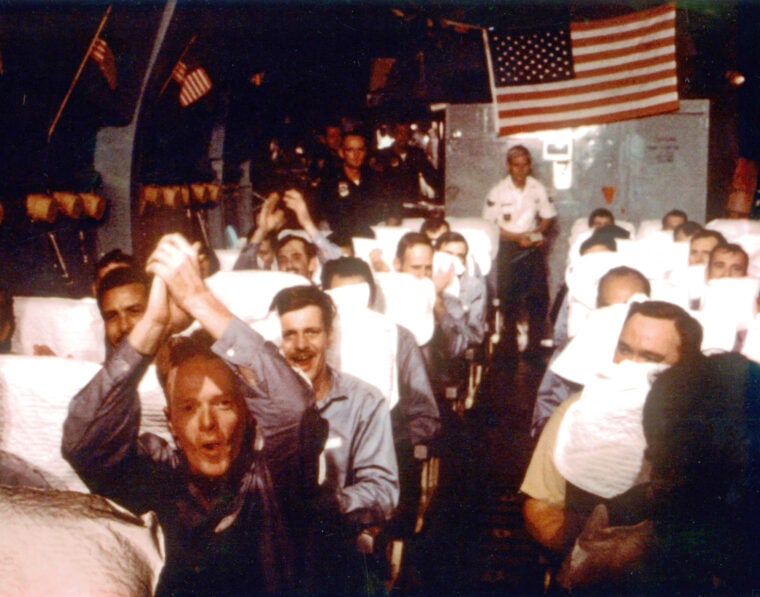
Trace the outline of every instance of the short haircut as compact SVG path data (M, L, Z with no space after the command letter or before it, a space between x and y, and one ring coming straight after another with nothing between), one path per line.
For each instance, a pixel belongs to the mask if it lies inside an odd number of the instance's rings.
M674 230L673 233L674 240L680 232L690 238L694 236L698 232L704 228L698 223L693 221L687 221L677 226Z
M511 163L514 158L520 156L526 157L532 165L532 157L530 152L525 146L521 145L516 145L508 149L506 156L507 163Z
M745 267L745 274L749 264L749 257L746 251L739 244L733 243L723 243L715 246L712 250L710 254L708 266L712 265L714 255L719 251L731 254L739 254L743 256Z
M295 234L287 234L276 241L276 244L274 245L275 253L278 253L282 247L294 240L299 241L303 246L304 251L308 258L311 259L317 256L317 246L300 236Z
M155 358L157 378L168 400L167 380L170 371L191 358L197 357L224 362L211 348L214 340L209 333L204 330L198 330L189 336L173 336L169 338L160 346Z
M664 227L666 219L671 216L676 216L681 218L685 221L688 221L688 217L685 211L678 209L672 209L665 214L662 218L661 222Z
M590 237L583 243L579 249L580 254L584 254L588 249L595 245L604 245L612 251L617 251L617 246L616 239L626 239L630 238L630 232L621 227L614 224L611 224L603 227L596 228Z
M604 234L602 235L593 234L582 243L579 249L580 254L583 255L590 249L595 246L605 246L610 252L617 252L617 244L615 239L613 236Z
M137 263L134 257L117 248L110 251L105 254L95 263L94 272L95 277L104 268L112 264L122 264L128 266L137 267Z
M727 244L727 241L721 232L713 230L704 228L697 232L691 237L690 242L705 238L713 238L718 241L718 244Z
M150 285L150 279L144 271L136 267L128 266L112 269L104 276L97 288L97 304L102 314L102 303L105 293L115 288L132 284L139 284L144 287L147 295Z
M651 285L649 281L640 271L628 266L619 266L611 269L600 278L598 286L597 305L600 305L603 287L614 279L629 279L634 280L640 284L643 292L647 296L651 296Z
M332 281L335 276L342 277L361 276L369 286L370 290L370 305L374 302L376 290L374 278L369 265L362 259L355 257L340 257L342 258L328 261L323 265L321 275L321 282L323 290L332 288Z
M439 216L427 217L421 224L419 232L425 234L428 232L438 231L442 226L446 226L446 230L450 230L450 226L448 222L443 217Z
M358 137L362 138L367 146L369 145L369 139L368 135L364 133L364 131L356 127L355 129L344 131L342 137L342 144L345 144L346 140L350 137Z
M341 135L343 135L343 127L340 119L336 118L331 118L326 120L325 120L322 127L322 132L326 133L328 128L336 128L341 131Z
M353 238L350 231L345 229L332 232L328 235L327 239L334 244L341 248L349 248L352 255L355 253Z
M591 227L595 218L602 217L609 218L614 225L615 221L615 218L612 212L605 208L595 208L591 213L588 218L587 222L589 227Z
M431 241L427 235L417 232L408 232L402 236L397 245L396 258L403 263L405 252L410 248L416 245L424 245L430 247L433 251L433 246Z
M447 243L457 242L461 242L465 244L466 250L469 253L469 246L467 242L465 237L460 233L455 231L449 231L440 235L435 241L434 246L436 250L441 250L442 246Z
M276 311L279 317L289 312L299 310L309 306L316 306L321 310L324 324L326 330L331 331L336 313L335 305L329 295L316 287L311 285L300 285L283 289L276 294L272 302L272 309Z
M663 301L631 302L625 321L627 322L633 315L638 314L647 317L673 321L681 341L679 361L694 359L701 357L701 347L703 332L701 324L683 309L675 304Z

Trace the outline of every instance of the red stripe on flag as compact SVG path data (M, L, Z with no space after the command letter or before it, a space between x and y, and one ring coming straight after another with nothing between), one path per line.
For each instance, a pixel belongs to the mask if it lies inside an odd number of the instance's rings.
M212 83L209 76L204 69L199 67L186 75L183 81L180 93L179 99L181 107L186 107L199 99L208 93L212 87Z
M679 109L679 102L677 100L656 104L647 108L641 107L631 110L611 111L602 115L597 116L593 119L595 124L603 124L671 112ZM532 132L536 131L547 130L546 123L542 121L536 121L536 122L523 124L517 127L513 127L505 126L498 129L499 136L506 136L524 132ZM589 119L585 117L564 120L562 126L557 128L569 128L589 125Z

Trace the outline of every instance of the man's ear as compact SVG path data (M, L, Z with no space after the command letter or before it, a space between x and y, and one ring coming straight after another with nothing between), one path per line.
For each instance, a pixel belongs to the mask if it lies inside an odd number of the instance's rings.
M318 260L316 256L309 259L308 268L309 276L311 277L313 276L317 269L318 264Z

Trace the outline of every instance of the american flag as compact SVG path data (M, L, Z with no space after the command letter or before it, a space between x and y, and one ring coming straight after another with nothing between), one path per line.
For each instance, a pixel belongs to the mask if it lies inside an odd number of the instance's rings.
M179 102L182 107L187 107L208 93L211 89L213 85L209 76L203 67L197 67L189 72L186 64L182 61L178 61L172 72L172 79L180 84Z
M616 18L570 23L569 27L552 27L524 31L484 32L493 100L495 106L497 133L501 136L517 133L605 123L678 110L678 101L675 44L675 6L670 3L661 6Z

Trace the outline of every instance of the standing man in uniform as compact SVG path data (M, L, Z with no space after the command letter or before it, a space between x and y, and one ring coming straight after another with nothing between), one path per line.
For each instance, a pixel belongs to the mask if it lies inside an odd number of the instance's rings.
M492 188L487 197L483 213L483 218L496 224L500 232L500 245L497 259L499 296L504 315L506 340L516 347L516 325L524 303L529 321L529 341L526 350L526 356L535 356L539 354L549 302L549 296L543 250L544 235L556 218L557 212L542 183L530 176L532 161L530 151L520 144L509 149L507 153L507 166L509 175Z
M367 152L367 141L364 136L356 131L344 133L339 154L343 161L342 168L335 179L323 182L321 212L329 227L333 232L369 238L375 238L370 226L386 221L392 216L400 218L400 202L388 203L383 193L381 177L366 164Z

